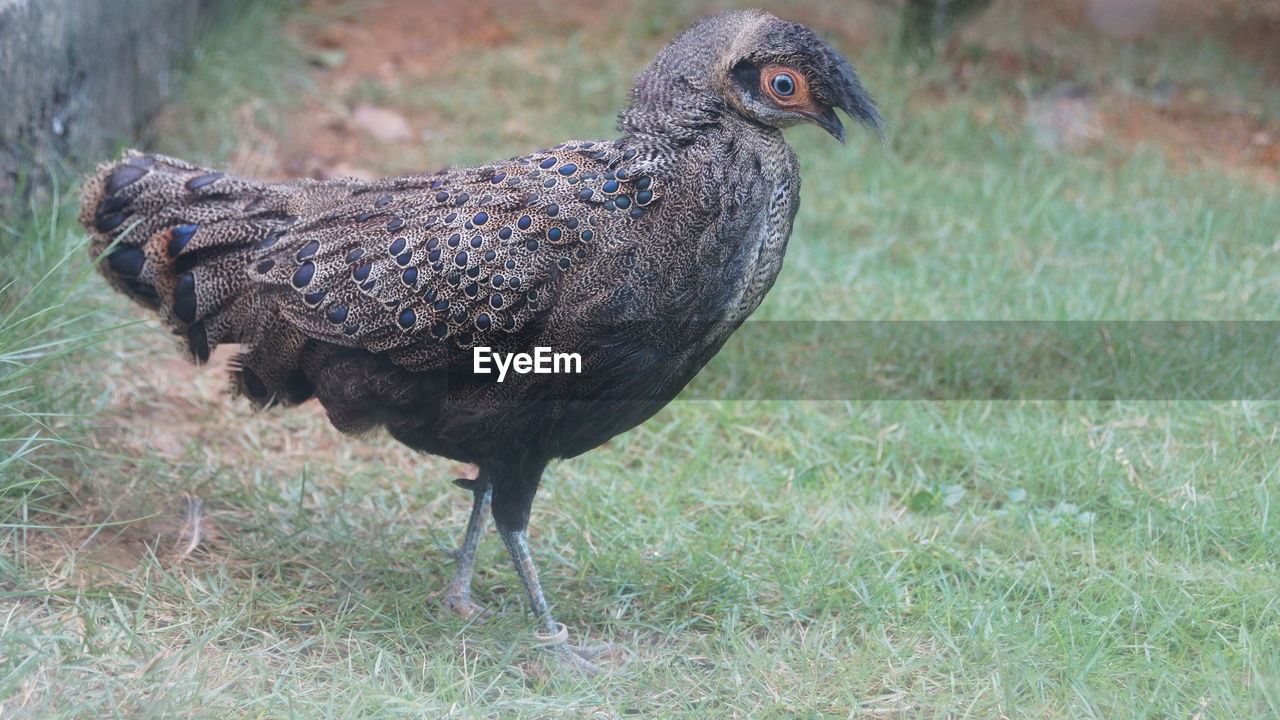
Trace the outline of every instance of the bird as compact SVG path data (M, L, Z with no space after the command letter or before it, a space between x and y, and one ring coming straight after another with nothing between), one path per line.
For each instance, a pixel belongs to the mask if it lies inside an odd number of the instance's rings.
M382 180L333 179L268 182L244 178L165 156L129 150L85 181L79 220L90 232L89 253L111 286L159 316L190 360L203 364L218 343L240 344L229 373L232 393L260 408L318 400L335 428L352 435L380 429L415 450L478 466L476 478L454 481L472 494L472 508L443 604L465 618L484 612L470 597L476 549L491 516L520 579L542 643L574 670L596 674L604 647L573 646L546 599L527 539L532 503L549 462L578 456L647 420L676 396L762 302L779 274L799 203L800 167L782 131L801 122L817 125L843 144L846 131L836 109L882 136L883 119L850 61L806 26L754 9L709 15L678 34L637 77L612 139L566 142L513 159ZM477 352L529 354L541 347L578 357L578 372L496 374L476 371Z

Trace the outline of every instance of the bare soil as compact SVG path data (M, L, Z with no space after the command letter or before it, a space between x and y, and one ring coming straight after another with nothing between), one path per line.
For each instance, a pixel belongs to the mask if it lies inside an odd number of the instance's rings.
M316 16L334 19L323 27L302 29L306 45L335 60L334 66L318 70L319 92L289 124L295 130L279 149L274 172L283 177L308 177L325 178L342 175L373 178L362 159L394 154L398 143L411 144L418 133L431 125L433 118L402 115L409 127L408 136L389 142L377 139L377 129L359 121L358 109L339 101L361 84L375 82L392 89L431 82L434 75L454 71L460 58L501 46L539 43L600 21L601 5L581 0L565 0L552 7L544 3L479 0L462 3L445 0L382 0L366 3L359 12L346 12L344 0L310 0L309 9ZM555 33L541 33L554 23ZM399 112L394 107L378 109Z

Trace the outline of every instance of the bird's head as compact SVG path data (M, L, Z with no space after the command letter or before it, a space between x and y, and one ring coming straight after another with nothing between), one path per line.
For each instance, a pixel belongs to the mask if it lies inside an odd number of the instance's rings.
M883 124L874 102L863 87L851 63L805 25L780 19L759 10L730 12L708 17L684 31L662 51L636 81L631 106L620 116L623 131L660 135L687 135L731 111L755 124L781 129L803 122L814 122L843 143L846 133L835 109L839 109L879 133Z

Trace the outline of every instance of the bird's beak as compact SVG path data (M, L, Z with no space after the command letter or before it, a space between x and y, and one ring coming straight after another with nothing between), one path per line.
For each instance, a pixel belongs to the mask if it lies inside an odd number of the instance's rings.
M825 130L840 142L844 143L846 138L845 129L840 119L832 108L827 108L822 111L815 113L803 113L805 117L811 120Z

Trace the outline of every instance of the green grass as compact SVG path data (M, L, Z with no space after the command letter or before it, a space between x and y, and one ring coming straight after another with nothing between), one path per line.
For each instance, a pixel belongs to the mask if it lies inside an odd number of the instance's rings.
M1280 406L1262 402L677 402L640 428L579 459L552 466L533 513L532 543L557 614L578 636L622 644L633 658L618 675L590 680L560 673L532 646L519 586L496 537L481 547L476 600L505 614L470 626L442 611L438 596L453 568L436 547L452 545L464 524L469 501L449 483L451 463L417 456L383 438L343 439L312 409L257 414L222 397L223 377L182 369L163 334L148 324L105 330L137 316L86 271L82 240L63 203L31 220L6 222L5 267L18 270L0 301L0 449L0 717L120 717L1267 717L1280 712ZM886 46L857 54L895 129L890 148L860 137L841 149L814 129L790 134L804 167L804 200L783 275L758 316L771 319L1270 319L1280 310L1280 200L1274 190L1226 171L1177 171L1153 148L1103 144L1073 155L1039 148L1020 116L1018 93L999 84L922 103L915 92L935 77L900 78ZM418 88L353 88L351 97L438 116L440 127L413 156L377 160L386 172L521 152L562 138L607 136L627 79L692 11L681 5L670 16L626 14L583 32L551 34L468 58ZM226 154L240 99L231 107L188 105L212 133L168 140L165 148L208 158ZM174 551L184 494L199 496L212 513L208 540L188 558ZM214 71L227 92L258 66L254 27L229 35L240 70L203 62L189 88ZM287 118L280 80L257 86L263 113ZM520 108L515 125L494 122L492 107ZM540 102L554 91L575 113Z
M0 597L22 585L22 551L31 531L31 513L39 510L63 521L70 517L60 512L68 499L66 479L92 472L83 437L90 424L89 414L101 389L72 370L81 355L91 353L108 337L110 320L101 316L102 292L88 297L82 292L90 269L83 255L85 242L67 201L59 199L44 207L31 208L12 220L0 220L0 241L5 263L21 269L0 286L0 527Z

